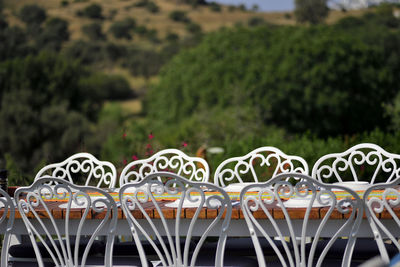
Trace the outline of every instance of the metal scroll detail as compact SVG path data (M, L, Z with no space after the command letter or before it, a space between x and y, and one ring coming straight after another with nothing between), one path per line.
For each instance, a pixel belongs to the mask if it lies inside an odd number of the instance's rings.
M76 176L85 180L83 185L87 186L92 184L96 184L96 187L102 187L115 188L117 173L115 167L112 163L105 161L100 161L92 155L88 153L77 153L60 163L49 164L41 169L37 174L35 178L35 181L45 176L55 177L66 180L72 183L76 183L74 177Z
M139 183L126 184L122 187L119 194L123 211L128 221L142 261L142 266L147 267L146 255L142 247L142 241L138 236L142 236L154 248L163 266L195 266L197 258L207 236L213 231L218 231L219 237L215 261L215 266L222 267L225 244L232 211L232 207L230 199L226 192L213 184L197 182L193 182L174 174L166 172L152 173ZM218 209L218 215L208 223L202 231L200 238L194 246L192 240L192 232L205 225L198 220L204 211L203 207L209 209ZM175 209L171 210L172 214L161 207L162 203L156 201L156 196L161 194L174 195L177 199ZM150 203L154 208L154 216L160 219L153 219L146 210ZM184 218L186 205L192 206L191 215ZM213 195L205 195L205 191L210 189L218 192ZM164 184L158 179L162 177L169 177L168 181ZM183 220L189 221L184 225ZM182 244L181 237L185 237Z
M388 253L384 244L384 239L389 239L392 243L400 252L400 244L397 236L400 229L400 220L397 213L394 209L399 207L400 203L400 193L397 188L400 183L400 178L398 178L391 183L385 184L378 184L371 187L366 191L363 198L366 209L366 214L379 249L382 259L388 263L390 261ZM386 222L391 222L393 226L388 228ZM373 191L373 195L371 198L372 193Z
M15 213L15 205L14 205L12 200L8 194L2 189L0 189L0 208L3 209L3 213L0 217L0 225L5 225L4 229L5 228L3 241L1 250L0 261L0 265L3 266L7 266L8 264L8 251L10 244L11 231L14 223Z
M308 174L308 164L304 159L298 156L287 155L280 150L274 147L262 147L252 151L245 156L229 158L221 163L216 170L214 177L214 183L221 186L225 186L231 183L256 182L264 181L281 173L297 173Z
M240 197L241 207L255 248L258 261L261 267L267 266L259 239L265 239L274 251L283 266L323 266L325 258L335 241L339 238L346 237L347 243L343 257L342 266L349 266L357 232L361 222L363 211L362 201L356 193L341 186L325 185L306 175L290 173L278 175L267 182L246 186L241 193ZM320 238L325 235L326 231L333 233L331 238L320 255L315 254ZM349 198L338 199L331 189L339 189L347 192ZM294 209L285 202L294 199L302 203L302 209ZM322 208L324 212L320 211L321 217L317 220L311 217L311 209ZM338 221L334 224L329 224L331 217L338 214L345 215L345 220ZM287 177L297 176L294 185L287 181ZM251 191L258 194L245 194ZM310 242L307 244L308 238Z
M121 186L129 182L138 182L148 175L157 172L161 172L165 171L173 173L193 181L202 182L207 182L209 177L209 168L208 164L204 159L196 157L191 157L179 150L175 149L165 149L146 159L133 161L126 166L121 173L120 180L120 186Z
M112 197L102 190L94 187L80 186L74 185L62 179L56 178L43 177L32 184L31 186L18 188L14 195L17 202L17 206L27 230L34 249L36 254L39 266L43 266L43 259L42 250L39 250L39 243L43 246L50 257L56 266L84 266L88 257L89 251L101 231L108 234L104 266L112 266L112 249L113 245L117 219L113 214L117 214L117 208L115 202ZM63 212L63 217L64 223L56 222L61 218L54 218L52 211L51 204L54 204L54 199L59 200L66 204L66 208ZM90 235L84 234L84 230L89 224L86 219L95 213L104 213L96 223L93 230ZM81 209L81 217L73 220L70 217L71 213L71 209ZM93 200L89 195L88 192L94 192L102 196ZM85 243L83 251L81 245Z
M354 146L342 153L338 153L328 154L320 158L315 164L312 171L312 176L320 181L331 181L341 182L347 180L358 181L363 172L369 171L368 176L369 183L373 184L379 181L376 181L379 176L380 181L388 183L400 175L400 168L399 164L400 160L400 155L389 153L377 145L366 143Z

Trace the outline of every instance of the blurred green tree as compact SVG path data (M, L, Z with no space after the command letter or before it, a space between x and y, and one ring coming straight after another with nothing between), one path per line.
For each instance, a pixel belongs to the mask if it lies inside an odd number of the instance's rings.
M295 12L296 20L301 23L308 22L311 24L317 24L323 22L326 17L327 17L329 10L327 6L327 0L295 0Z

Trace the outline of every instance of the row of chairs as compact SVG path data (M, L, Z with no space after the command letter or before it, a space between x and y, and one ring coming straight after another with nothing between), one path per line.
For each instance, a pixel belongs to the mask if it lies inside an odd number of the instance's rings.
M354 181L365 180L372 184L379 182L391 182L400 172L400 155L391 153L374 144L364 143L352 147L341 153L327 154L318 159L312 168L311 176L321 182L341 182L347 180ZM256 182L266 181L280 173L294 172L309 175L309 168L306 160L298 156L288 155L274 147L260 147L243 156L229 158L223 161L216 169L213 182L217 185L223 187L231 183ZM210 182L210 169L206 161L202 158L189 156L177 149L165 149L146 159L135 160L126 165L120 174L119 186L132 182L138 182L151 173L166 171L172 172L193 181ZM78 153L61 162L48 165L43 168L37 173L35 180L48 175L61 178L76 184L75 177L83 172L85 179L84 184L104 187L115 188L117 183L117 171L112 163L99 160L89 153Z
M400 184L400 178L388 184L378 184L370 187L366 192L363 200L352 190L339 185L322 183L306 175L294 173L280 174L264 183L255 183L244 188L240 196L240 204L250 238L227 238L233 231L230 227L233 209L231 199L223 189L215 184L191 181L183 177L167 172L160 172L149 175L139 183L127 183L119 190L119 199L125 218L128 222L133 241L114 244L117 228L117 204L111 195L97 187L75 185L60 178L44 177L34 182L31 186L18 188L14 195L18 210L27 230L32 246L30 250L25 244L8 247L9 238L14 222L15 205L5 191L0 190L4 198L0 198L4 211L0 220L0 228L7 221L1 259L1 266L8 266L8 253L15 257L10 260L12 266L20 266L17 257L23 255L26 263L37 262L38 266L88 266L92 265L109 266L261 266L355 266L361 250L370 257L379 251L387 263L391 255L400 251L400 247L397 237L398 229L387 229L382 219L383 214L400 228L399 220L393 207L399 205L400 194L394 188ZM166 203L156 201L157 196L166 193L176 196L182 204L186 201L195 202L197 209L186 223L181 217L185 212L180 203L177 207L174 218L168 218L161 207ZM363 242L356 243L357 234L365 211L375 238L375 250ZM284 199L294 197L307 199L310 203L301 215L285 206ZM51 208L54 198L65 201L65 210L62 224L55 218ZM219 210L213 220L200 219L202 207ZM153 219L148 213L149 201L157 209L159 219ZM312 207L326 207L320 211L321 220L313 220ZM81 216L74 220L70 218L71 210L78 207L83 209ZM217 232L218 239L213 242L207 241L207 236ZM347 192L347 198L338 198L334 190ZM102 235L107 235L105 243L97 238ZM160 182L159 177L169 178L167 183ZM93 191L102 197L92 198ZM274 215L268 208L274 204ZM288 178L296 178L294 183L288 182ZM392 243L388 245L383 238L389 239ZM276 209L280 209L282 216L278 216ZM217 192L207 196L207 191ZM94 215L98 220L91 220ZM49 186L50 182L57 186Z

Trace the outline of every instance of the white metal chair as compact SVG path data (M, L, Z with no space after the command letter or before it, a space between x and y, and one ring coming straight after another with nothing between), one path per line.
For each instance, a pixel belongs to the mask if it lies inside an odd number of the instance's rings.
M138 183L128 183L121 187L119 194L123 211L127 219L140 256L142 260L142 266L147 267L146 255L142 246L142 241L151 244L162 266L200 266L203 259L199 257L204 241L211 231L217 231L219 238L216 250L207 255L208 260L215 255L215 262L210 263L206 266L215 266L222 267L224 258L224 248L231 217L232 209L231 201L227 193L220 188L210 183L194 182L175 174L166 172L152 173ZM164 193L177 197L179 201L176 205L174 219L167 221L166 216L160 208L166 202L157 202L156 196ZM204 206L208 209L218 209L218 214L215 219L205 220L198 218ZM185 203L194 204L193 218L181 218L185 211ZM160 219L152 219L146 210L152 203ZM194 247L191 247L194 231L201 234ZM208 189L216 191L216 195L206 196L204 191ZM158 177L165 177L169 179L164 185ZM185 239L183 247L181 241L182 235Z
M2 230L1 234L4 235L3 240L0 257L0 266L8 266L8 251L10 243L11 231L14 224L15 212L15 206L13 202L8 193L1 189L0 190L0 226L4 229L4 233Z
M49 176L67 180L68 181L76 184L78 179L83 179L84 186L93 185L97 187L103 187L114 188L116 183L117 175L116 168L111 162L99 160L91 154L84 152L78 153L71 156L62 162L50 164L42 168L35 176L35 181L44 177Z
M117 206L112 197L104 191L95 187L75 185L65 180L57 178L44 177L34 182L31 186L18 188L15 193L18 209L28 233L36 257L33 261L41 267L47 262L52 262L56 266L84 266L92 260L98 263L99 259L93 259L94 254L101 253L95 249L103 248L96 239L100 236L101 232L107 236L105 255L100 258L101 265L112 266L112 252L117 220ZM57 203L49 200L62 201L65 209L62 219L53 217L52 206ZM77 219L71 217L75 210L81 213ZM98 220L86 219L98 215ZM88 193L96 193L96 198L91 197ZM24 252L29 255L29 250ZM51 186L48 184L56 184Z
M398 215L398 211L400 207L400 194L399 189L400 181L400 177L390 183L373 185L366 191L363 198L367 217L369 222L382 258L387 263L389 263L389 258L393 256L393 251L389 251L388 247L392 249L396 253L400 252L399 234L400 228L400 219ZM384 240L391 240L392 246L389 246Z
M268 146L264 146L256 149L243 156L229 158L222 162L217 168L214 175L214 183L223 187L231 183L258 182L266 181L280 173L287 173L292 172L306 174L308 175L309 168L307 162L302 158L298 156L288 155L277 148Z
M165 171L173 173L193 181L203 182L207 182L209 178L210 172L208 164L204 159L197 157L192 157L187 155L181 151L176 149L167 149L160 151L148 158L134 161L125 166L121 173L119 182L121 187L125 184L131 182L138 182L148 175L157 172L161 172Z
M341 260L341 266L350 266L350 264L358 230L361 222L363 211L363 204L360 198L354 191L338 185L331 185L323 184L306 175L293 173L278 174L277 176L264 183L256 183L245 187L240 194L240 204L255 248L258 261L260 267L269 266L260 245L262 239L267 240L275 253L280 266L325 266L328 261L326 257L335 241L343 237L347 237L343 255L334 255ZM328 243L323 247L321 252L317 253L320 238L329 235L333 235ZM348 198L338 199L332 189L336 189L346 192ZM312 209L318 209L321 218L314 218L310 217ZM296 184L291 184L286 178L296 176ZM348 219L330 219L334 215L344 216ZM281 248L277 247L276 242L282 242ZM307 244L307 237L311 237L311 242ZM279 240L273 238L278 236Z
M366 181L372 184L379 182L386 182L388 183L400 175L400 155L387 152L379 146L371 143L363 143L354 146L341 153L334 153L325 155L318 159L314 165L312 171L312 177L322 182Z

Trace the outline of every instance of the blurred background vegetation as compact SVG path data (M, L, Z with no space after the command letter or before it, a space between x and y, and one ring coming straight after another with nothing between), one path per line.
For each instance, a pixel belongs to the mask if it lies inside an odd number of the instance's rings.
M359 142L373 142L392 152L400 154L400 5L385 4L361 10L328 10L326 1L316 0L311 7L305 4L313 1L296 0L295 12L260 13L256 5L251 11L242 6L224 6L199 0L0 0L0 168L10 169L9 184L21 185L31 183L36 171L45 164L61 161L76 152L87 151L102 159L112 161L119 170L132 159L143 158L165 148L178 148L192 155L201 147L223 147L224 153L206 155L213 171L223 159L244 154L260 146L275 146L287 153L304 157L311 166L323 154L342 151Z

